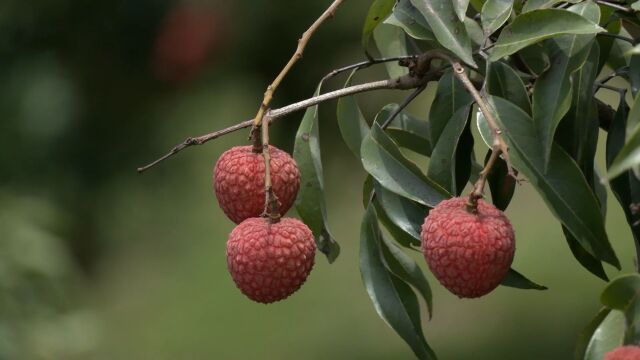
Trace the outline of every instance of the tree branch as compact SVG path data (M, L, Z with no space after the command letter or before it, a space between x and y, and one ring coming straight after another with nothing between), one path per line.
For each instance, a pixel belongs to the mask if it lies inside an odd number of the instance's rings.
M258 111L254 119L254 127L260 125L265 113L268 108L275 91L284 78L293 66L303 55L304 50L312 35L320 26L325 20L333 16L338 7L345 1L343 0L334 0L333 2L323 13L302 35L298 42L296 50L288 62L275 79L267 88Z

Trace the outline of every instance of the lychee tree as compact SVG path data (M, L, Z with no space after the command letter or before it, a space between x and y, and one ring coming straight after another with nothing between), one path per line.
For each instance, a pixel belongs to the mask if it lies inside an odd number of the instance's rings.
M329 71L310 98L276 109L270 108L271 99L291 68L299 61L314 32L337 11L344 0L335 0L301 37L293 56L266 90L255 117L227 128L187 139L158 160L137 170L141 173L182 150L246 128L251 144L230 149L219 159L214 172L215 192L222 210L237 225L227 243L227 262L233 279L242 292L255 301L267 303L287 298L304 283L315 261L316 247L330 264L339 256L339 246L327 223L318 123L318 104L338 98L336 117L343 140L368 174L362 187L365 212L361 223L360 266L364 286L379 316L410 346L418 359L436 359L436 354L422 332L420 297L432 311L431 285L407 250L422 250L429 268L442 285L460 297L482 297L499 285L529 290L546 290L511 267L515 249L514 230L503 212L509 205L519 182L526 181L536 190L562 228L566 242L578 263L592 274L608 282L603 262L621 269L605 228L607 186L615 195L629 222L638 260L640 252L640 230L636 225L640 194L640 0L374 0L364 18L361 41L366 60ZM640 342L640 274L627 274L607 283L601 297L603 308L581 334L576 349L576 359L625 359L635 353ZM296 137L293 158L269 143L269 125L274 121L305 109ZM400 104L382 104L374 119L364 118L354 95L381 89L412 90ZM427 119L416 118L404 110L433 81L438 85ZM359 69L385 65L390 78L355 85ZM594 162L600 129L606 132L606 169L598 169ZM323 87L324 80L348 73L344 88L326 92ZM426 170L407 158L406 149L430 159ZM614 108L601 100L602 91L613 92L620 99ZM282 217L294 201L300 220ZM474 142L486 144L486 155L474 153ZM616 77L625 86L615 87L607 84Z

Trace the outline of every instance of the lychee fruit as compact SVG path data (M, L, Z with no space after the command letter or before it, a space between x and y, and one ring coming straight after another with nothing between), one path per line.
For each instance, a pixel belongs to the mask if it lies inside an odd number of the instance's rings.
M627 345L629 346L621 346L616 348L604 356L604 360L640 360L640 346Z
M422 251L430 269L439 282L450 291L461 298L473 298L482 296L490 292L500 284L509 270L513 260L515 249L515 236L510 222L503 212L483 200L478 200L477 213L473 213L467 210L468 197L457 197L440 202L426 217L421 231Z
M237 224L248 218L259 217L263 212L265 205L265 193L264 188L265 170L264 161L262 154L253 152L253 146L237 146L225 151L217 161L213 175L215 192L219 205L223 211L231 220ZM284 215L294 203L299 187L300 173L294 159L287 153L273 146L269 146L270 156L270 170L273 190L279 201L279 207L280 215Z
M249 218L238 225L232 230L227 243L227 261L228 269L234 281L241 292L254 301L266 304L285 299L298 290L305 281L313 267L316 248L312 232L303 222L293 218L283 218L272 224L268 218Z

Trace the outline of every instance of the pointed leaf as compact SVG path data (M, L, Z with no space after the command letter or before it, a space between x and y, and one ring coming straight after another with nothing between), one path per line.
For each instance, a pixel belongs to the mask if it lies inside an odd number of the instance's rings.
M454 10L457 16L460 21L464 21L466 14L467 8L469 4L469 0L452 0Z
M531 105L527 91L523 82L516 72L508 65L502 62L495 62L490 64L487 72L486 87L488 93L505 99L520 107L521 109L530 114L531 112Z
M481 15L482 26L486 37L492 34L502 26L509 18L511 14L513 6L513 0L487 0L482 8Z
M539 75L546 71L550 66L550 60L545 48L542 43L537 43L526 47L518 51L519 58L522 60L527 69L536 75Z
M401 27L408 35L416 39L435 42L436 39L429 25L423 15L411 4L410 0L399 0L393 11L392 15L384 22L388 24Z
M594 34L605 30L595 23L577 14L570 11L557 9L543 9L541 10L534 10L517 16L513 22L503 29L491 53L489 60L496 61L525 47L548 38L565 34Z
M429 125L427 121L419 119L404 111L401 111L386 129L386 133L400 146L426 156L430 156L432 151L430 142ZM374 120L378 123L383 123L393 111L397 109L399 105L395 104L389 104L384 106L376 116Z
M469 65L476 67L475 63L473 59L470 40L463 24L454 11L453 4L450 0L411 0L411 3L423 14L430 26L436 38L441 45L455 54L461 60Z
M604 269L602 262L595 257L584 249L584 248L573 235L565 226L562 226L562 230L571 251L574 257L583 267L596 276L605 281L608 281L609 279Z
M374 31L373 35L376 45L382 57L387 57L404 56L408 54L405 35L403 29L387 24L380 24ZM408 72L406 67L402 67L397 64L397 62L386 62L385 66L390 77L395 78L404 75Z
M444 72L438 83L438 87L429 114L429 125L432 148L436 145L445 127L449 120L458 109L471 103L472 99L469 93L449 69Z
M532 281L528 279L523 275L516 271L512 269L510 269L505 278L501 283L502 286L504 286L521 289L547 290L548 288L545 286L537 284Z
M382 259L381 238L380 230L377 223L374 207L370 205L364 215L361 228L360 255L360 268L362 279L368 294L378 314L393 330L397 332L412 349L419 359L435 359L435 355L425 340L419 322L419 313L416 320L416 314L419 310L415 295L407 285L387 270Z
M301 172L300 189L296 199L296 209L301 218L314 234L318 249L326 255L330 264L339 256L340 248L328 230L324 192L323 175L318 135L319 133L317 119L318 105L307 109L301 122L296 136L293 156ZM321 85L319 85L316 94L320 91Z
M575 162L558 146L553 146L546 172L541 146L532 119L518 107L507 101L498 97L488 96L489 104L494 109L497 120L500 126L504 130L505 138L509 146L511 160L513 164L531 183L541 196L553 213L569 230L587 251L600 260L605 261L619 268L620 264L608 240L596 197Z
M397 144L382 130L378 124L374 123L368 136L364 139L361 150L362 162L365 170L386 188L395 193L425 205L432 207L450 196L446 190L424 175L416 165L404 157L400 151Z
M375 28L381 23L391 14L393 7L395 3L395 0L374 0L371 5L366 16L363 28L362 39L362 43L363 49L367 49L372 34Z
M412 243L419 246L421 241L420 232L421 234L421 226L428 213L429 209L421 204L411 201L387 190L374 180L374 188L376 192L376 201L387 215L391 222L404 232L414 239Z
M510 175L509 175L506 162L502 158L498 158L491 169L487 177L487 181L489 185L492 202L497 208L503 211L507 208L512 198L515 191L516 179ZM491 154L492 150L489 150L485 157L485 164L486 164Z
M360 149L362 141L369 131L369 127L361 112L356 100L354 96L340 98L337 103L337 121L343 138L348 147L357 158L360 159ZM352 78L356 71L354 70L346 81L345 86L346 87L350 86Z

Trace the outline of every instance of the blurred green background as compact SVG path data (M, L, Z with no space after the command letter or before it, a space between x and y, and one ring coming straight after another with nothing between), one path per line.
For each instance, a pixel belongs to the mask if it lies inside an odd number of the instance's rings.
M313 273L302 289L287 301L266 306L252 303L237 290L226 270L225 241L233 225L219 210L212 189L211 172L216 159L229 146L246 143L247 133L243 131L186 151L141 176L134 171L189 136L202 134L252 117L265 87L289 58L301 32L322 12L328 1L245 0L231 1L122 0L95 2L72 0L0 1L0 274L0 359L411 359L410 349L377 316L359 279L358 252L363 171L340 140L335 120L335 102L321 106L322 143L330 227L343 248L341 255L332 266L319 254ZM517 250L514 268L550 289L542 292L501 288L478 300L458 300L428 275L434 289L434 319L424 322L427 339L442 359L570 359L579 332L599 308L598 297L604 283L581 268L571 255L558 224L528 183L520 185L508 213L517 232ZM348 1L314 37L304 56L279 89L273 105L280 106L312 95L319 78L331 69L364 59L360 46L361 26L370 1ZM613 244L627 272L633 268L632 240L620 208L610 195L607 225ZM290 151L300 113L274 124L272 143ZM357 98L369 120L386 103L402 99L405 94L386 91ZM433 85L410 106L410 112L425 119L434 90ZM357 81L385 77L384 68L364 71ZM329 82L329 87L340 87L343 78ZM412 155L424 169L427 160ZM420 254L411 254L422 264Z

